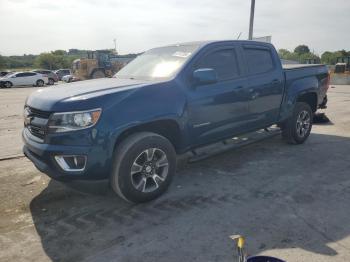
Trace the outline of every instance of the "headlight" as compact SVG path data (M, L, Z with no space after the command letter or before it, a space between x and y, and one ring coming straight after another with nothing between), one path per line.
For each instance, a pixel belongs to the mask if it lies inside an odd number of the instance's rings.
M49 132L53 133L71 131L83 129L91 127L95 125L99 119L101 113L101 109L95 109L91 110L75 112L70 112L56 113L52 114L49 120L48 129L49 127Z

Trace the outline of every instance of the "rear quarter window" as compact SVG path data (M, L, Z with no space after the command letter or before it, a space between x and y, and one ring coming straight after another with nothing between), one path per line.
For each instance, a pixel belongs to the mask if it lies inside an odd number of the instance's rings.
M247 63L248 69L249 74L256 74L265 73L270 71L274 69L274 64L272 55L270 50L266 49L250 48L244 48L244 52Z

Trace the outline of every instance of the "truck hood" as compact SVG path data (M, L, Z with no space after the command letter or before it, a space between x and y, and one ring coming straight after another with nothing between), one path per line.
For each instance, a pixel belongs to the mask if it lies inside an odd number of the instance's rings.
M67 84L62 84L50 87L46 87L38 90L31 94L27 99L26 104L37 109L48 111L55 111L55 105L59 104L66 105L68 110L70 104L75 103L74 107L80 104L86 104L91 98L95 98L107 95L119 93L124 93L143 86L153 84L153 82L149 81L128 79L106 78L98 79L75 82Z

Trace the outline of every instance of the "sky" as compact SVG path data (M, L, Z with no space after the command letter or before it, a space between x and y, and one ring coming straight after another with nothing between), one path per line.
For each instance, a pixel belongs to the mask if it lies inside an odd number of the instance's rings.
M150 48L174 43L203 40L211 40L234 39L242 32L241 39L247 39L249 22L250 0L96 0L0 0L0 55L11 55L37 54L58 49L67 50L71 48L86 49L97 49L114 48L113 38L117 43L117 49L120 54L141 52ZM278 48L294 49L298 44L307 44L315 53L320 54L326 50L333 51L341 49L350 49L350 0L256 0L256 7L254 29L254 36L262 36L271 35L273 44Z

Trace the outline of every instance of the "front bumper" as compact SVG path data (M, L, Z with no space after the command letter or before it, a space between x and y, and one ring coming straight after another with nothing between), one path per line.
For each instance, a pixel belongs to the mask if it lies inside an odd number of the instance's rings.
M25 128L22 133L22 138L24 142L23 151L24 155L33 162L38 170L57 180L66 180L81 179L85 180L90 179L106 179L109 175L111 167L111 159L108 152L102 147L96 146L77 146L57 145L43 144L30 139L30 132ZM58 155L81 155L86 156L87 160L84 170L80 171L64 171L58 164L54 158Z

